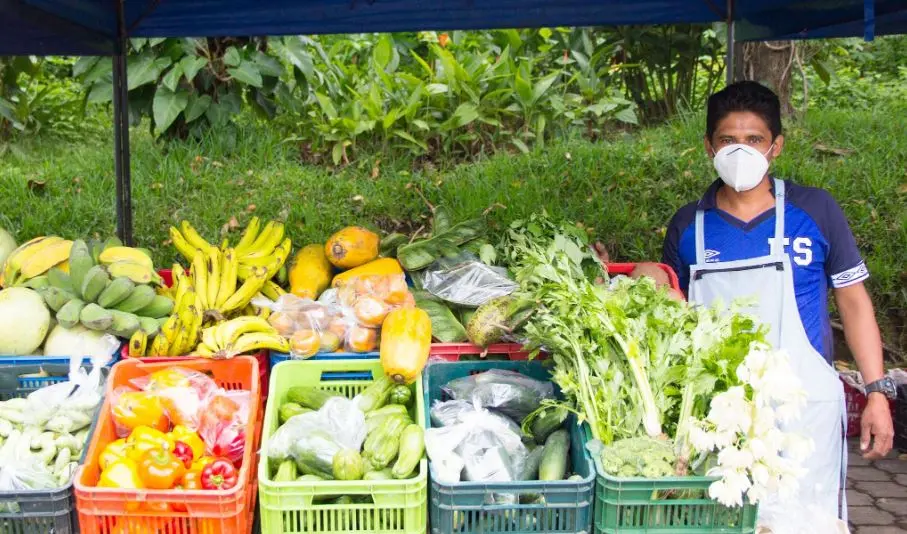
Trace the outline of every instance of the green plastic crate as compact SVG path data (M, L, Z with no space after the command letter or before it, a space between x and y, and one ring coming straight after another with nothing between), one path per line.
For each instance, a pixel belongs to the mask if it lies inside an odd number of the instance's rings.
M596 534L670 534L751 534L755 532L758 506L750 504L734 508L725 507L708 497L708 487L716 479L711 477L672 477L657 479L611 477L603 471L600 455L594 451L602 445L590 442L588 424L584 426L597 473L594 515L594 530ZM689 498L656 498L670 491L691 493Z
M361 360L331 361L304 360L282 362L273 367L271 374L270 392L263 421L262 450L258 473L259 495L262 534L309 534L332 533L425 534L427 524L427 491L428 471L426 459L421 460L417 477L407 480L365 481L273 482L266 455L269 439L278 428L278 410L289 388L296 386L306 386L338 391L351 398L364 389L383 372L379 360ZM421 380L421 376L414 384L412 420L421 425L425 417ZM372 503L341 505L314 502L343 495L371 498Z
M595 470L588 452L585 448L585 437L581 427L576 424L572 416L567 423L570 434L570 471L580 476L581 480L543 481L519 481L492 483L474 482L442 483L432 478L430 482L430 518L432 534L583 534L591 532L595 477ZM430 408L432 402L444 399L442 388L451 380L494 369L515 371L537 380L550 380L549 368L542 361L530 361L472 361L430 364L423 372L425 405ZM545 504L486 504L486 498L490 493L514 495L518 499L526 496L541 497ZM429 417L426 413L426 426L430 425Z

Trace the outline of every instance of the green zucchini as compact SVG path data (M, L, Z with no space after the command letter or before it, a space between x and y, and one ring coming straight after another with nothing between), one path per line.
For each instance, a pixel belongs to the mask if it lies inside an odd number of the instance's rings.
M424 431L418 424L410 424L403 431L400 436L397 460L392 471L394 478L399 479L407 478L413 471L419 463L424 453Z
M540 446L531 451L528 456L527 456L521 469L517 476L517 481L524 481L537 480L541 463L545 452L545 446Z
M381 480L391 480L393 477L391 468L387 468L377 471L369 471L363 476L363 480L372 480L376 481Z
M552 433L545 442L544 451L539 468L539 481L548 481L563 480L566 473L569 450L569 432L565 429L561 429Z
M390 415L401 415L408 416L409 414L406 407L398 404L390 404L369 412L366 416L366 422L370 419Z
M280 406L278 414L279 424L282 425L293 416L312 411L310 408L306 408L294 402L287 402Z
M310 474L304 474L297 478L297 481L302 482L309 482L324 481L324 478L316 475Z
M296 480L297 476L297 468L295 462L292 460L286 460L281 462L273 479L276 482L291 482Z
M367 413L380 408L387 403L388 396L394 386L394 382L387 376L381 376L365 389L357 398L357 405L363 412Z
M569 414L568 410L562 407L546 406L527 417L530 421L529 430L530 435L540 444L544 443L552 433L562 427Z
M298 404L303 407L318 411L330 398L342 396L339 392L323 390L311 387L298 386L289 388L287 394L287 401Z

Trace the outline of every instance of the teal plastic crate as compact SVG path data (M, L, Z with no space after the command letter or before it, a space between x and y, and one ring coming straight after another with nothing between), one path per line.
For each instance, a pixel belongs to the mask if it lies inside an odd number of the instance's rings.
M592 453L597 475L596 483L594 528L596 534L754 534L757 516L757 506L750 504L733 508L726 507L708 497L708 486L717 479L713 477L669 477L657 479L613 477L604 472L599 454ZM602 444L591 442L588 425L584 425L583 430L587 437L588 448L599 449Z
M0 400L7 400L16 396L23 396L34 390L68 380L70 356L0 356L0 369L15 367L19 376L14 376L10 373L0 373ZM105 367L110 368L118 361L120 350L119 348ZM83 360L83 367L90 369L91 358L86 356ZM28 377L24 376L43 372L48 376ZM17 391L21 394L12 394Z
M526 481L499 483L465 482L443 484L431 477L429 505L431 532L435 534L470 533L507 534L591 533L595 472L591 457L585 446L585 435L572 418L567 423L571 436L570 450L571 462L569 470L583 478L578 481ZM423 386L426 410L426 426L430 427L430 406L435 400L446 400L441 388L452 380L493 369L503 369L515 371L536 379L550 380L549 368L541 361L469 361L431 364L423 371ZM486 498L490 493L516 496L515 504L486 504ZM540 496L542 504L518 504L521 496Z

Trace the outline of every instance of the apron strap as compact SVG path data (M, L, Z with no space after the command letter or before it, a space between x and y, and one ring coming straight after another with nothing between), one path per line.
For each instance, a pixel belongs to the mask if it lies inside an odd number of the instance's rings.
M696 259L696 264L699 265L705 263L704 229L704 210L697 210L695 217L695 237Z
M771 256L781 256L784 252L784 230L785 184L783 180L774 180L775 196L775 236L771 246Z

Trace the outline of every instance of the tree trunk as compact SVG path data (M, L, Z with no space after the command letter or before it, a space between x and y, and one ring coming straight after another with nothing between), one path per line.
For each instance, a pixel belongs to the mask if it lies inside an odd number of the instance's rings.
M792 41L772 41L768 42L746 43L743 47L743 79L757 81L775 91L780 100L782 114L789 117L794 111L791 102L791 81L795 60L796 44Z

